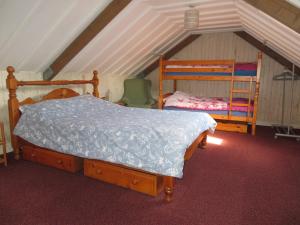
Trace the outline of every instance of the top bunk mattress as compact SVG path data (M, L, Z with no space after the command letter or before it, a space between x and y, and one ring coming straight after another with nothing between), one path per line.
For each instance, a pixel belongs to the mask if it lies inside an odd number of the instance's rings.
M232 74L232 65L200 65L195 64L191 65L166 65L165 68L166 72L165 73L166 76L231 76ZM255 63L235 63L234 66L234 76L256 76L257 74L257 64Z

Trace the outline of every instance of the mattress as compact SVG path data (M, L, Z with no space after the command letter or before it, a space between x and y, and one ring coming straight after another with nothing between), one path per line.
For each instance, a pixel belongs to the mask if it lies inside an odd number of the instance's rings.
M165 75L168 76L230 76L233 74L227 70L227 72L202 72L198 70L205 69L210 69L214 70L223 69L228 69L231 71L233 70L231 65L198 65L194 64L196 65L168 65L167 64L166 69L176 69L179 71L166 72ZM253 63L236 63L234 69L234 76L256 76L257 72L257 64ZM191 69L191 70L195 69L195 71L180 71L180 69Z
M38 146L54 150L60 152L85 158L102 160L127 166L158 174L181 178L183 174L184 159L185 151L201 133L207 130L214 131L216 124L213 118L206 113L196 112L183 112L152 109L129 108L111 103L89 95L85 95L66 99L50 100L31 105L26 105L21 107L22 115L14 130L14 134Z
M180 91L176 91L174 94L166 98L164 106L166 108L177 108L187 110L193 110L200 111L209 112L209 114L223 114L221 115L227 114L230 109L230 103L229 98L223 97L200 97L196 96ZM248 106L241 106L233 105L231 109L233 111L237 111L234 113L242 112L247 114L248 110ZM244 104L248 104L248 98L233 98L232 101L234 103ZM253 112L253 100L250 103L250 111ZM217 113L211 113L215 111Z
M232 74L233 73L221 72L166 72L165 75L168 76L231 76ZM256 70L254 71L235 71L234 76L256 76L257 72Z

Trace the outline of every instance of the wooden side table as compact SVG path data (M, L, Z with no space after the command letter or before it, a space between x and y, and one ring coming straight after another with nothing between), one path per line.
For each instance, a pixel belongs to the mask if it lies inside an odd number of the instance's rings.
M3 158L0 157L0 164L3 163L4 163L5 166L7 166L7 162L6 149L6 143L4 130L4 126L2 122L0 122L0 146L2 146L3 154Z

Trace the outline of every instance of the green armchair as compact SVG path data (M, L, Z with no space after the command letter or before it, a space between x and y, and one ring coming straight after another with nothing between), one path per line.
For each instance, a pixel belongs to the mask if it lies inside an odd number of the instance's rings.
M151 82L152 81L138 78L133 78L135 79L126 79L124 82L124 92L123 96L119 102L121 104L131 107L148 108L152 108L156 101L152 96L151 93Z

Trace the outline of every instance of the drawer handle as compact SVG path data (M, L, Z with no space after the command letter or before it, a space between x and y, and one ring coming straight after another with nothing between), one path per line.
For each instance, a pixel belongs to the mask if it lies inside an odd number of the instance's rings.
M102 174L102 170L101 169L97 169L96 172L98 174Z
M62 164L62 160L60 159L58 160L57 161L58 164Z
M135 185L139 183L139 180L137 179L133 179L132 182L133 185Z

